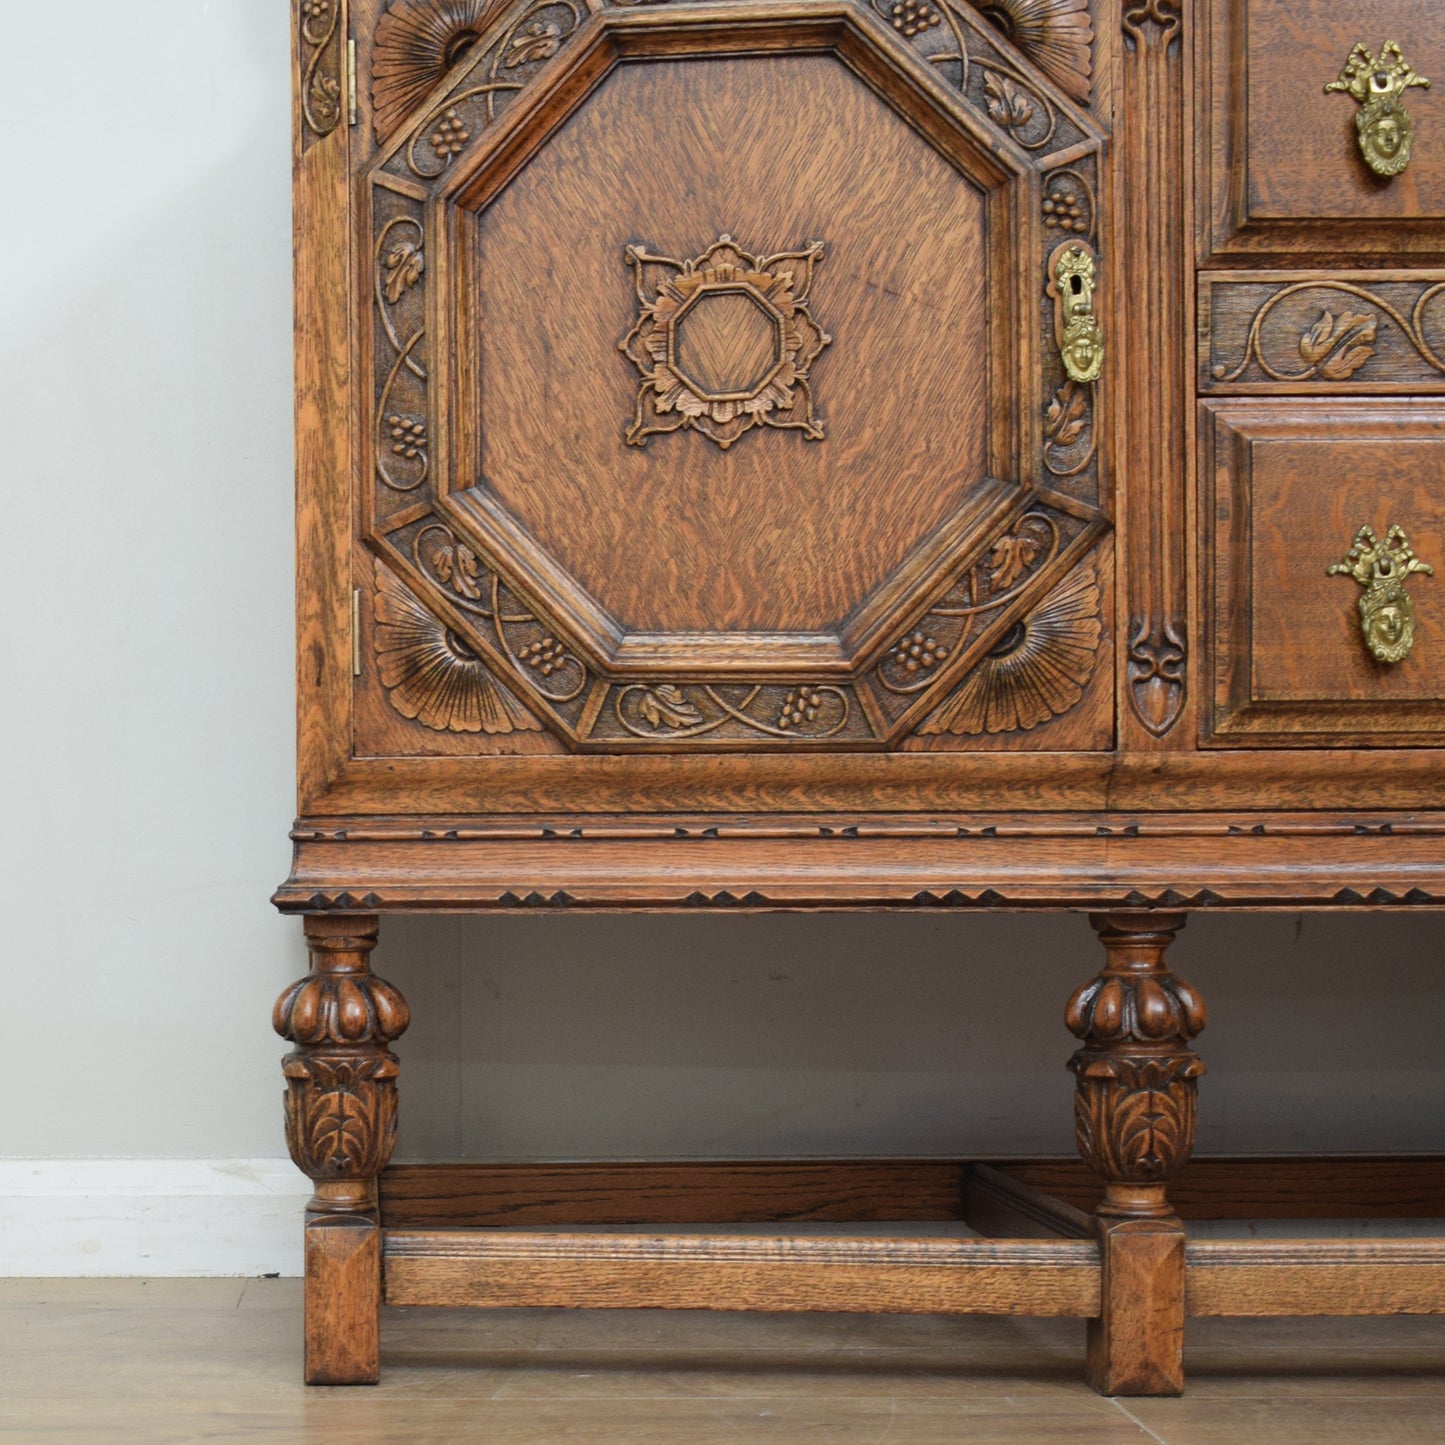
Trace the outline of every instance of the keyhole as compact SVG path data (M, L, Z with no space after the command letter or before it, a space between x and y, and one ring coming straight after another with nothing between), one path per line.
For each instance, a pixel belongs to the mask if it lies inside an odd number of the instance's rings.
M1083 291L1083 286L1082 279L1076 275L1071 278L1070 284L1073 295L1080 295Z

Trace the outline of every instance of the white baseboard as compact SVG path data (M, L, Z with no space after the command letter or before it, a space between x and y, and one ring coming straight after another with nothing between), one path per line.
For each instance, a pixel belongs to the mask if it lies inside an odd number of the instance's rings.
M312 1186L287 1158L235 1160L72 1160L0 1159L0 1277L165 1276L298 1276L302 1271L302 1212Z

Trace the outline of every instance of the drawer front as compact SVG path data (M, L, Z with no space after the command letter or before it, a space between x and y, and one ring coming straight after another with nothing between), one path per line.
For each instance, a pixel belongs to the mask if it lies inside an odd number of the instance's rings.
M1201 199L1211 206L1202 246L1204 257L1272 253L1282 257L1301 254L1439 256L1445 249L1440 223L1445 217L1445 7L1436 0L1376 0L1360 6L1328 0L1213 0L1206 43L1201 47L1199 94L1204 97L1208 142ZM1356 119L1363 107L1348 93L1325 90L1339 79L1357 43L1376 57L1389 40L1398 42L1406 62L1433 88L1411 87L1397 94L1412 133L1409 165L1395 177L1381 177L1365 160ZM1403 123L1388 119L1397 138Z
M1203 599L1212 686L1201 741L1220 746L1438 744L1445 740L1445 403L1301 400L1286 403L1257 400L1205 402L1202 416ZM1380 553L1386 578L1365 583L1330 567L1342 563L1363 526L1382 540L1398 525L1420 560L1438 571L1405 576L1401 553ZM1380 661L1370 650L1406 633L1413 608L1413 645L1399 661Z

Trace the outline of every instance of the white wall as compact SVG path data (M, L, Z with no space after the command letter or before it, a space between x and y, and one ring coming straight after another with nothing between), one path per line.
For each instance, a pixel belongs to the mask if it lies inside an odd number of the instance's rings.
M57 36L54 6L8 7L3 133L13 139L3 203L4 562L0 564L0 862L7 1105L0 1115L0 1154L11 1158L264 1160L282 1153L272 998L304 966L298 924L277 919L265 900L286 869L292 800L288 22L284 0L151 0L143 7L77 0ZM405 1156L599 1156L1067 1150L1070 1124L1062 1001L1095 959L1082 919L846 916L405 920L388 925L378 965L409 992L419 1018L403 1045ZM1445 920L1396 916L1377 919L1201 919L1187 932L1178 961L1212 1002L1201 1138L1209 1150L1445 1149L1445 990L1438 979Z

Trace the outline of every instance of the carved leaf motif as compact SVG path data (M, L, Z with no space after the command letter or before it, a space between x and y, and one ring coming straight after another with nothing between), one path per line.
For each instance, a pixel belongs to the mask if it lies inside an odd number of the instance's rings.
M1026 535L1008 535L996 542L991 550L991 582L996 590L1006 591L1019 581L1039 555L1040 543L1036 538Z
M386 1053L354 1059L298 1053L288 1056L283 1066L288 1085L285 1101L288 1146L296 1163L309 1177L317 1180L373 1177L385 1164L394 1146L396 1122L395 1057Z
M506 63L508 69L525 63L545 59L556 53L560 44L560 29L554 24L539 20L526 28L513 39Z
M372 1131L371 1112L363 1099L346 1086L351 1080L338 1079L339 1087L318 1097L312 1120L310 1144L313 1157L326 1160L334 1166L347 1166L357 1171L367 1162Z
M1055 396L1048 409L1046 421L1046 439L1053 447L1066 448L1078 441L1088 422L1088 395L1078 383L1069 381Z
M1346 380L1362 367L1375 353L1374 343L1378 333L1378 316L1374 313L1345 312L1338 319L1328 309L1315 324L1301 336L1299 348L1302 359L1312 366L1317 366L1325 379L1335 381Z
M482 594L477 580L480 575L480 563L474 552L463 543L456 541L438 549L434 558L434 567L439 578L461 596L474 601L479 600Z
M662 684L646 690L638 709L640 714L653 728L665 727L683 729L697 725L703 720L702 712L673 684Z
M1006 76L990 73L985 82L985 93L988 112L997 123L1015 129L1025 126L1034 114L1033 105L1023 91Z
M412 241L402 241L392 248L384 258L385 273L384 290L387 301L394 306L404 293L418 282L424 272L425 260L423 250Z
M312 81L310 89L311 112L322 127L333 127L340 119L340 82L333 76L323 71L318 71Z
M1303 359L1310 364L1318 364L1328 352L1334 334L1335 320L1333 313L1326 311L1316 323L1302 336L1300 344L1300 352Z
M1322 376L1329 380L1336 381L1347 379L1363 366L1375 353L1374 347L1367 345L1358 345L1340 352L1322 364L1320 369Z
M1164 1172L1181 1151L1179 1110L1176 1102L1168 1092L1145 1087L1139 1092L1126 1096L1116 1106L1114 1122L1118 1133L1118 1151L1127 1169L1143 1173Z

